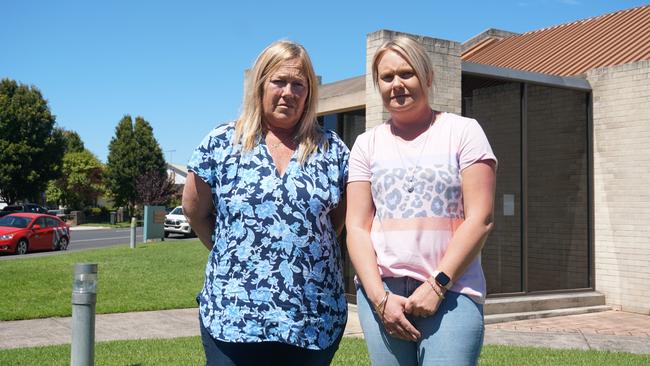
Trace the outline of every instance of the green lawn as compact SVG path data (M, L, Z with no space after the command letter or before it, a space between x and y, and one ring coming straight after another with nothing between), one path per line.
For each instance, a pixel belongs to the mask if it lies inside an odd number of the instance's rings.
M74 264L80 262L89 262L98 263L98 290L97 313L111 313L196 307L195 297L202 285L204 270L208 252L197 239L190 241L169 241L138 245L136 249L130 249L127 245L86 251L70 252L52 256L19 258L0 261L0 272L4 281L0 281L0 320L14 320L61 316L71 316L71 289Z
M97 343L95 354L95 365L203 365L205 361L199 336L164 340L118 341ZM650 356L596 351L559 350L498 346L484 346L479 362L480 366L496 365L511 366L560 365L611 366L630 366L650 364ZM70 345L46 347L0 350L0 365L70 365ZM332 364L336 366L369 365L369 359L363 339L353 338L344 338Z
M188 241L170 241L140 245L135 249L122 246L85 251L63 253L51 256L18 258L0 261L0 272L4 281L0 282L0 320L28 319L55 316L70 316L71 283L74 263L83 262L98 262L98 294L97 313L109 313L195 307L194 297L202 285L204 268L208 253L198 240ZM164 340L120 341L96 343L96 365L198 365L204 363L201 343L198 337ZM638 355L593 351L576 351L496 346L485 346L481 355L480 365L650 365L650 355ZM0 365L69 365L70 345L0 350ZM369 360L363 339L345 338L334 360L334 365L369 365Z

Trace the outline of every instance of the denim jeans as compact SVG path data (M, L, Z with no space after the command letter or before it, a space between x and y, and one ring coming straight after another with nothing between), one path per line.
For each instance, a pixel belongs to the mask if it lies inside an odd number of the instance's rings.
M326 366L330 364L342 338L343 332L331 346L322 350L313 350L278 342L241 343L227 342L216 340L210 335L199 316L200 331L206 357L206 366L256 366L260 365L279 366L304 366L308 365L321 366Z
M448 291L435 314L428 317L421 317L407 316L408 320L421 332L421 338L415 342L398 339L388 335L380 319L374 312L362 287L357 288L358 313L373 366L402 365L476 365L482 347L484 332L483 306L474 302L466 295ZM406 277L384 278L384 287L392 293L406 297L413 293L422 282Z

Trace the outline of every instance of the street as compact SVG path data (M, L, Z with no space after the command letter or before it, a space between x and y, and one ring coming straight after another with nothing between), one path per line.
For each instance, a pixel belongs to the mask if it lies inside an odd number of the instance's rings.
M97 248L111 246L121 244L129 244L130 240L130 228L116 229L109 228L95 229L85 229L71 228L71 239L67 250L71 251L92 248ZM142 227L138 227L136 230L136 244L141 243L142 241Z
M130 228L117 229L109 228L97 228L73 227L71 230L71 239L68 247L68 251L74 251L120 245L128 245L130 241ZM57 254L66 252L53 252L41 252L29 253L23 256L13 255L0 255L0 260L23 258L30 256L40 256ZM136 245L142 244L143 228L139 226L136 230ZM164 240L191 240L196 238L186 238L180 235L175 234Z

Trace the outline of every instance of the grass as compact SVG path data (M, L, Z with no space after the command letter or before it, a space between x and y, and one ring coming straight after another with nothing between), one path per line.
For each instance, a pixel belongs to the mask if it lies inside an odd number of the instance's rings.
M0 281L0 320L15 320L39 318L71 316L71 292L74 263L85 262L98 263L98 290L97 313L110 313L187 308L196 307L195 297L202 285L204 270L208 252L198 240L191 241L170 241L138 245L136 249L131 249L127 246L118 246L87 251L71 252L60 255L26 258L19 258L0 261L0 272L4 281Z
M205 361L200 337L184 337L184 338L150 340L101 342L96 344L95 355L95 365L204 365ZM598 351L563 350L502 346L484 346L479 362L479 366L504 365L532 366L543 365L630 366L650 364L650 355L639 355ZM0 350L0 365L70 365L70 344L46 347ZM344 338L331 364L337 366L370 365L369 359L364 340L356 338Z
M0 261L0 271L5 281L0 282L0 320L30 319L57 316L70 316L71 283L74 262L98 262L99 270L97 313L110 313L196 307L194 297L202 285L204 268L208 253L198 240L186 241L172 241L139 245L136 249L120 246L86 251L62 253L54 256L18 258ZM197 365L205 363L199 336L173 339L101 342L96 345L96 365ZM479 365L627 365L650 365L650 355L636 355L627 353L596 351L564 350L502 346L484 346ZM0 350L0 365L70 365L70 345ZM344 338L332 365L369 365L369 359L363 339Z

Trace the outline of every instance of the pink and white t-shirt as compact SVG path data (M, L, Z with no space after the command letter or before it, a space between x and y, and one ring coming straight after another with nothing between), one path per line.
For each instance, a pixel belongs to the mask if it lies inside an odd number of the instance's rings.
M383 124L365 132L357 138L350 154L348 182L369 181L376 210L371 229L371 238L382 277L409 277L423 281L433 275L447 248L456 229L464 220L461 171L472 164L482 160L497 160L482 129L476 120L449 113L441 113L429 129L412 141L406 142L392 135L389 124ZM486 287L479 256L472 262L463 276L455 280L451 291L464 293L480 304L484 302Z

